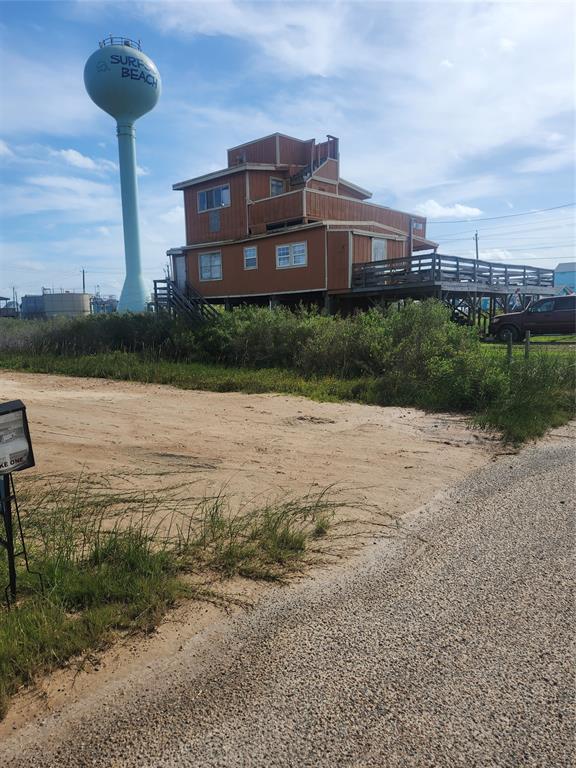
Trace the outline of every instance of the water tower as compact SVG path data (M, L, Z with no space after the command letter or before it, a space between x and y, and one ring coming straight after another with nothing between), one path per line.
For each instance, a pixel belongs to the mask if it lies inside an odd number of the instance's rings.
M85 65L84 74L85 87L92 100L102 109L116 119L117 123L126 271L126 276L118 307L119 311L143 312L146 308L147 291L142 277L140 247L134 122L140 117L154 108L161 93L161 78L153 61L142 52L140 43L127 38L110 36L99 44L99 49L92 54Z

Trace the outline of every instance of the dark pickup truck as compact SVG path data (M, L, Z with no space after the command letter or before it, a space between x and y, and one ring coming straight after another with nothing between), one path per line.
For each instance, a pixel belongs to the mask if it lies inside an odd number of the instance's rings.
M542 299L532 303L524 311L504 314L495 316L490 323L489 333L503 342L510 333L513 341L521 341L528 330L533 334L576 334L576 294Z

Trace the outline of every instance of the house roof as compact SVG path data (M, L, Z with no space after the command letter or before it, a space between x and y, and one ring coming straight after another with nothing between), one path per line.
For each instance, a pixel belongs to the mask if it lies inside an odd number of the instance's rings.
M370 198L372 197L372 192L353 183L348 181L341 177L339 177L338 183L342 184L365 195Z
M232 174L248 170L277 170L279 166L271 164L251 163L247 162L213 172L184 181L172 185L173 190L183 190L184 188L205 182L225 177Z
M229 148L227 151L230 152L236 149L240 149L247 146L260 142L272 137L280 136L295 141L302 143L310 143L311 141L315 141L315 139L310 139L306 140L300 139L280 132L276 132L262 137L257 138Z

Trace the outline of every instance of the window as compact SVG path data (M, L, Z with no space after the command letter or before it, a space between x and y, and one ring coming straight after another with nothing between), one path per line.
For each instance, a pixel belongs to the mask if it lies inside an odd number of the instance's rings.
M387 257L387 239L372 238L372 261L384 261Z
M541 313L553 311L554 307L554 299L549 299L538 303L530 307L529 311L532 313L536 312Z
M229 185L225 185L198 192L198 212L200 212L226 207L230 205L230 190Z
M418 231L422 232L424 228L423 222L417 221L413 221L412 223L412 227L414 232Z
M270 178L270 196L276 196L285 193L285 187L283 179L275 178Z
M222 257L220 252L212 252L199 254L199 275L201 281L218 280L222 280Z
M296 267L302 267L307 265L307 242L296 243L278 246L276 248L276 265L277 269Z
M250 247L244 247L244 269L247 270L257 269L257 247L254 246Z
M576 295L571 296L557 297L555 300L555 305L554 309L557 311L576 311Z

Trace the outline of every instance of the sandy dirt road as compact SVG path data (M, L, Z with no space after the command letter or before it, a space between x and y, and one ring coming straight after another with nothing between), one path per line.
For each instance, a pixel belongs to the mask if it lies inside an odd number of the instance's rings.
M528 448L474 472L430 505L405 519L402 536L379 542L354 563L267 595L251 613L244 613L209 628L181 646L178 653L112 684L64 713L24 729L0 745L0 757L9 768L185 768L383 768L515 768L519 767L570 768L574 765L574 525L575 429L569 429L566 437Z
M202 497L222 490L241 499L259 499L287 492L301 494L333 485L346 490L345 496L367 504L363 511L355 509L354 514L367 518L391 515L394 519L430 500L437 493L490 460L499 445L488 436L469 429L460 417L425 414L414 409L373 407L354 404L319 403L296 397L187 391L165 386L0 371L0 401L20 398L26 403L37 464L30 474L57 475L61 472L128 476L133 484L146 488L186 481L192 495ZM211 606L188 603L170 615L154 636L138 642L124 641L79 670L74 666L38 682L38 687L18 698L0 727L0 740L29 720L60 711L143 668L173 656L184 642L222 618L222 612ZM225 585L241 598L256 601L271 589L251 582Z
M353 489L355 495L394 515L413 509L466 473L489 460L493 440L467 428L465 421L459 417L428 415L414 409L373 407L356 404L319 403L296 397L187 391L165 386L0 371L0 400L22 399L27 406L38 472L128 473L140 484L150 487L171 472L179 473L200 496L226 488L227 493L250 498L284 489L296 493L333 485Z

